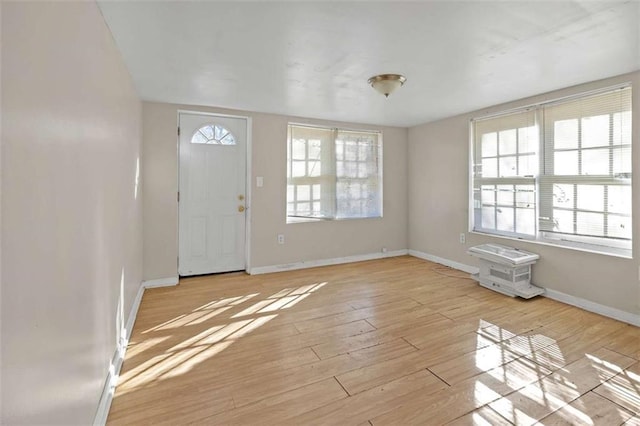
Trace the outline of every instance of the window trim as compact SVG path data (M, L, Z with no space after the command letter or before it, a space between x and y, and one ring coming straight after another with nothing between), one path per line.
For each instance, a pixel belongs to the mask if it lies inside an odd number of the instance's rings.
M596 237L556 233L540 229L539 223L540 219L538 215L535 235L519 234L512 232L484 229L477 223L474 228L476 205L474 197L474 183L483 182L490 184L517 184L517 180L523 181L531 178L526 177L482 178L478 179L474 178L475 172L474 167L476 158L475 123L479 121L526 112L534 109L536 114L542 114L543 108L628 88L632 89L632 105L633 103L633 86L630 80L622 83L530 104L523 106L472 117L469 121L469 161L468 166L469 176L468 181L469 189L468 232L474 234L488 236L496 238L527 242L531 243L629 259L633 258L633 234L630 240L602 237ZM544 151L548 143L544 137L545 129L544 123L541 119L538 130L540 150L538 154L539 164L539 174L533 177L536 188L536 210L537 214L543 207L540 198L539 189L541 180L557 179L570 181L575 180L575 176L546 176L540 173L543 169L546 155ZM581 176L582 183L590 178L596 183L611 185L619 178L613 177L591 176ZM633 136L629 145L633 153ZM633 120L633 105L632 108L632 129L635 124ZM631 218L635 215L632 207ZM609 245L601 245L604 241Z

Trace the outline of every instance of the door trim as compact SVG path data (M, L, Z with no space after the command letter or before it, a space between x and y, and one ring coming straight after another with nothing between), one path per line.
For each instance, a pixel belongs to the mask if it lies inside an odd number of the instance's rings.
M241 119L245 121L246 129L246 156L245 161L246 165L245 188L246 203L245 226L245 273L251 270L251 236L252 196L252 117L239 115L217 113L209 111L203 111L183 109L177 109L177 128L180 124L180 114L192 114L228 118ZM180 187L180 138L176 129L176 152L177 156L176 197ZM180 213L179 202L176 202L177 217L176 232L177 252L179 256L180 232ZM179 262L177 257L176 262L176 274L179 278Z

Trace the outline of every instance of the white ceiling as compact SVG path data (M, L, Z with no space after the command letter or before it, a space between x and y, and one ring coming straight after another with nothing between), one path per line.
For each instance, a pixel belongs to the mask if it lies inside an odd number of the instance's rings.
M536 1L346 2L234 2L154 1L126 2L102 0L99 4L130 71L140 96L145 100L215 106L315 118L386 125L411 126L548 91L640 69L640 1ZM386 99L367 85L367 78L379 73L400 73L407 76L406 85Z

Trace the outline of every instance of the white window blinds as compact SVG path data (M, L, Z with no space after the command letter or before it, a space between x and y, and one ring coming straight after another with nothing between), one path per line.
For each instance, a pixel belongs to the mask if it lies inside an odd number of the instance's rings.
M288 221L293 221L297 218L319 219L382 217L382 140L380 132L353 131L289 124L288 129L287 210Z
M600 246L626 250L631 250L631 87L626 86L612 90L534 106L518 111L472 121L473 138L472 181L473 231L579 246Z
M511 235L535 235L537 230L536 221L536 191L535 178L538 174L539 156L539 139L535 110L529 110L492 118L474 121L474 177L473 181L474 219L474 230Z
M626 88L545 106L543 110L545 147L544 168L540 181L540 226L543 231L560 234L623 240L631 241L631 88Z

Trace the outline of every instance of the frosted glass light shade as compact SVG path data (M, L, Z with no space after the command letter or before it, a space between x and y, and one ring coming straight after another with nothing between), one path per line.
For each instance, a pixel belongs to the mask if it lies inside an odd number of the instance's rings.
M387 97L394 91L398 88L402 86L407 79L403 76L398 74L382 74L370 78L368 82L375 90Z

